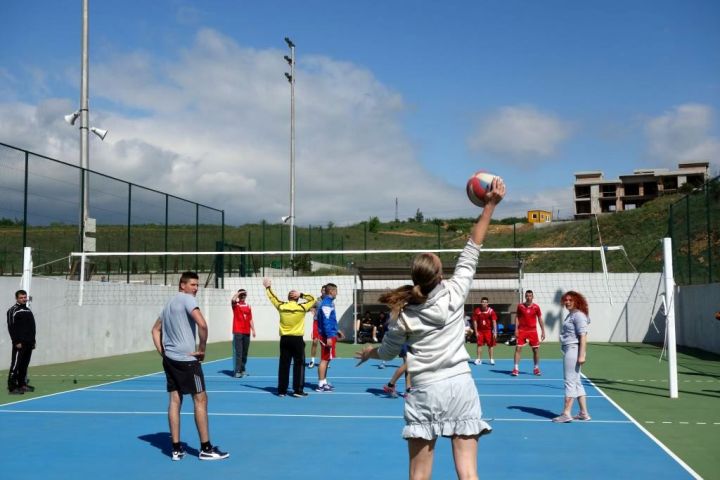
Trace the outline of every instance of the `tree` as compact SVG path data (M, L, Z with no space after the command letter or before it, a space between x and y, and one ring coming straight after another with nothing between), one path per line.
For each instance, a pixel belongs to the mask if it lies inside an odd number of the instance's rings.
M424 219L424 217L422 213L419 208L418 208L415 215L414 220L419 223L423 223Z
M377 233L379 228L380 222L379 218L376 216L369 218L368 225L368 230L372 233Z

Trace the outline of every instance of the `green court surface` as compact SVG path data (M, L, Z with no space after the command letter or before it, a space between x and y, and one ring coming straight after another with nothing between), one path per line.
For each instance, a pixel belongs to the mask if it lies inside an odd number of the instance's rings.
M717 446L720 442L720 356L697 350L680 348L678 352L679 398L669 399L668 366L665 357L660 361L661 347L644 344L590 344L588 359L584 372L587 377L643 428L661 442L704 478L717 478L720 462ZM160 371L161 366L159 357L155 351L45 366L30 367L29 376L37 391L20 396L10 396L4 388L0 394L0 404L111 382ZM277 342L251 342L250 357L275 357L278 353ZM226 358L232 354L229 341L209 345L207 360ZM558 343L546 343L541 348L541 358L561 358ZM338 344L338 357L347 358L362 347L349 344ZM496 358L511 358L514 348L500 344L496 349ZM530 370L532 365L530 348L524 348L520 370ZM475 357L475 345L468 343L468 351ZM308 381L312 381L315 372L307 371ZM588 406L592 414L592 401ZM388 378L393 373L388 369ZM252 361L248 364L250 373ZM557 404L558 413L562 407Z

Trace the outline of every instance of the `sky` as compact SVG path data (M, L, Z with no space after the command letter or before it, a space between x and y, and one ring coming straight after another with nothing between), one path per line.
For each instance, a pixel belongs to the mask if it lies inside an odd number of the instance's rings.
M608 180L641 168L676 168L680 162L710 161L712 174L720 174L720 2L712 0L549 0L367 1L90 0L90 125L109 130L104 142L90 135L90 169L225 210L226 223L234 225L265 220L274 224L290 212L290 86L283 73L288 72L286 35L296 44L295 106L296 114L296 225L348 225L376 216L387 222L397 218L413 218L419 209L426 219L475 216L478 212L464 194L465 183L474 171L485 170L503 177L509 190L495 217L525 216L527 209L546 209L563 218L572 217L574 172L600 169ZM74 164L79 163L79 133L62 119L80 107L81 0L1 0L0 5L0 141Z

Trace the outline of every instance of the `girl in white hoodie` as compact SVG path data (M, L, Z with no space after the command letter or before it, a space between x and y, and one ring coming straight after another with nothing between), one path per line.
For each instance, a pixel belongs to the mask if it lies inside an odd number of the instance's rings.
M438 435L451 438L456 470L459 479L477 479L477 457L478 437L491 431L491 427L483 420L478 393L468 363L470 358L465 347L464 305L476 270L479 252L495 208L505 195L505 185L501 178L495 177L483 211L474 225L467 243L457 262L453 277L447 281L442 279L442 262L436 254L426 253L416 256L411 265L411 276L414 283L386 292L379 299L390 307L392 320L380 347L367 347L356 355L361 364L370 358L389 360L397 356L404 343L408 343L407 366L413 388L406 394L403 437L409 441L410 479L427 479L431 478L434 448Z

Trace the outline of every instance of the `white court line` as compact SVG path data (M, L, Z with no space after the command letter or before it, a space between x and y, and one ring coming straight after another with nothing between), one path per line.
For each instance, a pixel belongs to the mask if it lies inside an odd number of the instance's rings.
M227 417L263 417L286 418L311 418L326 419L330 418L341 419L380 419L403 420L403 415L343 415L309 414L235 413L214 413L208 412L208 416ZM89 415L159 415L166 416L168 411L89 411L57 410L4 410L0 409L0 413L21 413L44 414ZM550 423L551 419L526 419L504 418L486 418L485 420L489 422L495 422ZM627 424L633 422L626 420L611 420L599 421L593 420L590 422L580 422L588 425L601 423L618 424ZM193 416L194 412L181 412L181 415Z
M115 393L119 392L134 393L167 393L166 389L117 389L93 388L85 390L87 392L104 392ZM563 394L554 395L546 394L480 394L480 398L487 397L515 398L520 397L559 398L564 398ZM276 396L274 392L245 390L205 390L209 394L250 394L269 395ZM336 390L332 392L317 392L311 395L323 396L336 395L355 395L378 396L378 393L368 392L345 392ZM600 395L587 395L588 398L604 398Z
M581 375L590 382L593 387L603 396L619 411L634 424L672 458L682 466L694 479L702 480L702 477L696 472L679 457L653 435L636 420L630 415L618 404L613 400L601 389L596 385L584 374Z
M124 379L108 382L100 384L73 389L35 397L18 400L18 401L0 404L0 408L11 405L14 405L37 400L56 396L90 389L102 386L115 384L138 378L143 378L157 375L165 372L161 371ZM205 363L212 363L227 360L225 359L219 359L214 361L204 362Z

